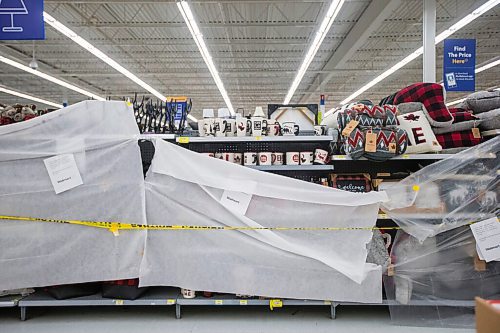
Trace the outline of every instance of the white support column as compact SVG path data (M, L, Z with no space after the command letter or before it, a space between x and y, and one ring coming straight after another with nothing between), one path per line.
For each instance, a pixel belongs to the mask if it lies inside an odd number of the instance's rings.
M436 0L424 0L423 3L423 73L423 82L436 82L436 60L435 47L436 25Z

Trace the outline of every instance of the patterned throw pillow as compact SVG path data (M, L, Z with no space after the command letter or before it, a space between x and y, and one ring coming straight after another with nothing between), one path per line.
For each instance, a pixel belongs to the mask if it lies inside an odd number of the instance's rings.
M439 152L442 148L439 144L433 131L423 111L416 111L418 112L409 113L398 116L399 126L408 133L409 141L407 153L412 153L419 154L417 153Z
M435 127L448 127L453 121L453 117L449 111L445 104L445 93L444 89L440 84L434 83L416 83L401 90L395 95L394 104L397 105L402 103L415 102L420 102L425 106L424 111L428 117L430 124Z
M403 129L397 128L358 128L354 129L344 143L344 152L353 159L358 159L362 157L375 161L385 161L397 155L405 153L408 145L408 138L406 133ZM377 135L376 144L376 152L365 152L365 143L366 133L370 131L371 131ZM394 150L390 148L392 144L395 144Z
M451 148L466 147L471 147L477 145L481 143L481 138L474 138L473 134L471 130L463 131L442 134L436 134L436 138L441 146L445 149Z

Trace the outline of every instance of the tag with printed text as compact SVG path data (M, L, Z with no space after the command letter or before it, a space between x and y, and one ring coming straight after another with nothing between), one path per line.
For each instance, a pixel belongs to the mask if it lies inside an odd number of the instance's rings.
M56 194L61 193L76 187L83 184L83 182L79 171L73 154L62 154L44 160L45 165Z

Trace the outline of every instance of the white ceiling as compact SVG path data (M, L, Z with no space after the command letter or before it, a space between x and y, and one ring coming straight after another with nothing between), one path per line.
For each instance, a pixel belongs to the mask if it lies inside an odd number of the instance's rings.
M316 29L322 19L330 0L205 0L191 3L209 49L235 109L242 108L247 112L270 103L282 103ZM199 116L202 108L224 107L224 102L173 0L45 0L45 10L166 96L185 95L193 99L194 116ZM320 90L327 94L327 108L335 106L344 98L422 45L422 0L373 0L347 0L295 94L292 103L305 102L318 103ZM140 87L47 25L46 40L36 42L36 57L42 70L86 89L114 99L133 96L134 92L145 93ZM452 36L452 38L477 38L477 65L500 56L500 6L496 7ZM0 83L10 88L58 102L66 99L71 103L83 100L84 96L52 84L4 64L0 64ZM405 86L422 80L422 62L419 58L366 92L361 97L377 101ZM440 32L485 2L469 0L437 0L437 32ZM1 41L0 54L27 64L31 61L32 41ZM499 66L477 75L477 90L500 85L498 78L500 71ZM442 45L437 46L437 80L442 76ZM0 94L0 102L9 103L21 101L12 96ZM453 100L464 94L450 93L448 99ZM378 15L381 20L367 20L371 15ZM317 89L317 82L324 82L323 89Z

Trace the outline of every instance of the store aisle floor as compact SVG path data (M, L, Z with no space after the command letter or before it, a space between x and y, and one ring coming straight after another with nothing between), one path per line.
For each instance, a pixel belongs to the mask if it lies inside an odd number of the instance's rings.
M260 333L285 332L289 333L298 332L304 333L311 332L319 333L324 332L363 332L378 333L405 332L448 333L455 332L464 333L475 332L471 329L457 329L406 327L391 325L388 309L383 307L338 307L337 320L330 320L328 308L324 307L317 308L291 307L270 311L261 307L220 307L183 307L183 319L175 320L175 307L160 308L124 307L119 308L93 307L61 308L29 309L27 322L19 322L19 309L0 309L0 333L32 332L41 333L86 333L115 332L119 333L160 332L164 333L185 332L197 333L202 332L243 332Z

